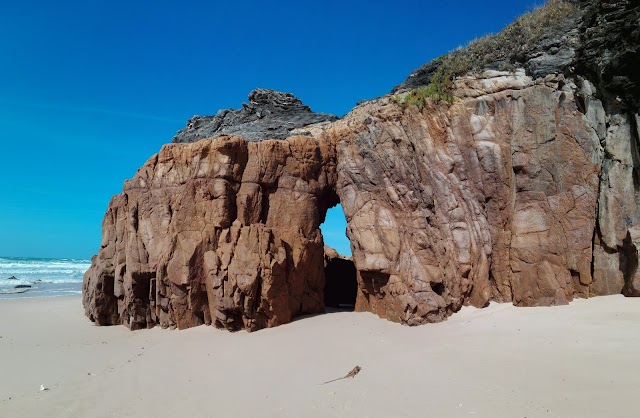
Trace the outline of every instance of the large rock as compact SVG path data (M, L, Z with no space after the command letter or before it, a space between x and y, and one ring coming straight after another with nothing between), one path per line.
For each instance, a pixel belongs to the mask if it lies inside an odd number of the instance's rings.
M490 72L479 78L469 77L458 81L459 100L451 107L431 101L421 113L415 106L404 110L386 98L360 106L330 128L326 135L338 138L338 193L348 221L348 234L354 249L353 258L359 274L358 310L371 311L395 321L411 324L440 321L467 303L482 307L491 300L509 301L522 306L564 304L575 296L591 296L591 251L597 201L600 147L597 135L577 107L574 97L575 86L560 76L535 81L522 74Z
M125 324L134 329L156 325L181 328L210 323L233 330L244 328L251 330L287 322L299 314L321 312L324 308L322 294L324 285L322 237L318 228L328 207L335 205L335 149L333 144L307 137L293 137L286 141L248 142L238 137L224 136L188 144L167 144L141 168L133 179L126 183L122 194L112 198L103 225L103 238L100 252L93 260L83 284L85 308L88 316L98 324Z
M84 280L86 314L100 324L124 323L136 328L155 325L186 327L208 322L231 329L254 329L281 324L300 314L324 310L324 251L319 226L328 208L340 200L346 214L357 277L356 310L373 312L391 320L412 325L443 320L466 303L481 307L491 300L509 301L522 306L563 304L575 297L606 293L591 277L592 247L602 154L597 124L579 110L575 96L583 91L563 75L534 80L523 73L488 72L477 77L465 77L457 81L458 100L453 106L429 100L422 112L415 107L404 108L388 97L365 103L340 120L315 131L316 137L298 136L281 141L248 142L241 138L225 136L191 143L166 145L126 184L123 194L114 198L105 219L102 249ZM622 291L617 278L607 277L599 281Z
M452 104L424 97L420 107L403 104L405 92L365 102L339 120L299 120L280 111L303 106L289 94L253 92L245 109L186 127L175 140L150 159L111 201L103 223L103 243L83 281L83 298L86 314L99 325L124 324L134 329L155 326L184 328L207 323L233 330L253 330L282 324L301 314L322 312L325 307L353 303L357 309L408 325L442 321L465 305L483 307L491 301L511 302L521 307L566 304L574 298L620 293L640 297L640 203L637 174L640 170L640 118L633 96L619 91L625 85L633 92L635 76L624 77L628 57L621 50L599 58L585 40L586 25L611 16L624 24L622 7L633 19L639 7L623 0L598 8L596 2L581 2L578 12L526 47L532 52L521 69L478 71L452 79ZM353 256L349 261L325 248L319 228L328 208L340 202L344 209ZM262 119L281 128L262 130Z

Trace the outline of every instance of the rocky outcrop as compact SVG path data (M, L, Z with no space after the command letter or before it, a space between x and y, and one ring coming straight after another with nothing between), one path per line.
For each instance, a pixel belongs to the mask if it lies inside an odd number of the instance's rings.
M584 75L591 80L598 86L600 96L608 103L612 102L617 107L623 106L636 113L640 110L640 72L636 71L640 63L640 4L634 0L616 0L594 1L581 0L580 4L584 14L583 23L580 28L581 36L576 58L574 71Z
M640 162L640 119L632 97L617 95L616 84L581 68L605 69L601 74L626 74L618 63L626 62L622 50L598 60L584 49L588 27L581 23L579 31L567 30L561 43L539 34L538 42L548 42L521 69L477 71L451 79L451 102L425 98L418 107L404 102L406 91L365 102L339 120L288 129L281 140L219 134L219 126L210 131L187 128L182 137L217 136L195 142L167 144L146 163L111 202L104 221L102 246L83 282L83 301L87 315L99 325L124 324L134 329L155 326L184 328L200 324L211 324L231 330L253 330L282 324L301 314L322 312L325 307L354 303L355 310L372 312L383 318L410 325L442 321L465 305L484 307L491 301L511 302L519 306L547 306L567 303L575 298L620 293L639 296L640 202L637 179ZM340 202L344 210L353 256L350 261L325 248L319 226L329 208ZM569 22L600 22L604 14L591 15L595 3L580 3L579 14L569 13ZM571 64L545 65L557 59L549 56L571 57ZM624 1L615 3L633 17L636 10ZM580 66L576 60L590 55L596 64ZM607 16L621 16L604 3ZM245 119L239 118L239 129L245 129ZM565 40L572 51L562 51Z
M597 294L592 286L591 251L599 184L601 149L597 135L574 101L577 86L560 76L534 80L522 73L487 72L480 77L467 77L457 82L458 101L450 106L430 100L422 112L415 107L402 108L386 97L359 107L329 129L327 135L338 136L338 192L345 213L359 279L357 310L371 311L395 321L411 324L441 321L466 303L481 307L491 300L509 301L522 306L563 304L575 297Z
M522 16L499 33L475 40L466 46L425 64L411 73L403 82L393 88L392 93L426 86L434 80L443 69L455 76L468 72L475 72L485 70L507 70L512 71L518 68L524 68L529 76L541 78L547 75L571 71L576 62L577 52L581 47L581 30L587 27L582 24L583 17L592 6L590 2L585 2L566 0L549 0L546 5Z
M239 137L224 136L189 144L167 144L141 168L133 179L126 182L123 193L112 199L103 224L103 238L100 252L94 259L83 284L85 309L90 318L100 325L124 323L133 329L156 325L181 328L210 323L233 330L244 328L251 330L285 323L298 314L322 312L323 308L322 293L324 282L322 237L318 228L328 207L338 202L332 187L335 182L335 149L332 144L303 137L293 137L286 141L248 142Z
M640 165L639 147L640 75L635 69L640 63L640 3L631 0L594 2L582 1L581 6L585 12L581 29L581 44L576 58L575 71L582 74L585 79L592 80L593 84L585 82L578 104L594 126L604 151L600 180L597 219L593 250L594 262L594 278L599 294L616 294L622 292L628 296L640 296L640 273L637 268L640 243L638 180Z
M237 110L231 109L221 110L214 116L195 116L188 121L187 126L177 133L173 139L174 143L194 142L200 139L216 137L223 134L238 135L250 141L259 141L265 139L284 139L290 136L292 130L316 123L327 121L333 121L338 118L333 115L313 112L296 97L289 93L285 93L264 89L255 89L248 96L248 104L243 104L241 109Z
M285 323L298 314L323 311L325 285L323 240L318 228L328 208L340 201L346 214L357 277L356 310L370 311L391 320L412 325L443 320L465 304L484 306L491 300L509 301L524 306L563 304L578 296L585 297L603 293L606 286L622 290L617 278L604 274L591 275L592 249L603 152L598 134L598 109L582 114L575 98L591 86L585 81L579 86L561 75L535 80L523 73L486 72L480 76L457 80L458 99L454 105L429 101L424 109L401 106L388 97L365 103L337 122L315 131L316 137L296 136L283 141L271 140L254 143L229 135L188 144L167 144L158 155L151 158L111 203L104 223L103 247L85 278L85 303L88 315L100 324L126 323L133 328L159 325L186 327L208 322L231 329L253 329Z
M624 106L636 114L640 108L640 73L635 70L640 64L640 4L633 0L549 0L545 6L524 15L498 34L479 39L460 49L425 64L411 73L405 80L392 90L396 92L428 85L443 65L453 61L457 69L474 71L524 68L529 76L540 78L550 74L579 75L588 79L597 87L598 95L608 103L612 101L619 107Z
M606 114L600 101L596 99L587 100L587 109L594 117L600 129L600 138L604 148L598 205L596 233L594 239L594 274L601 294L618 294L622 288L624 294L631 296L640 296L640 273L638 269L638 248L640 248L640 212L638 192L638 171L640 167L638 131L638 114L632 116L617 109L613 114Z

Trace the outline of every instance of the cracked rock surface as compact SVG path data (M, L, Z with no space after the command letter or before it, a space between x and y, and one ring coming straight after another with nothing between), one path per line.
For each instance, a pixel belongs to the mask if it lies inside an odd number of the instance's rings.
M338 120L311 117L307 108L291 95L254 90L245 109L194 122L149 160L111 201L104 219L101 247L84 277L83 302L87 316L100 325L123 324L135 329L156 326L185 328L205 323L231 330L252 330L284 324L299 315L323 312L326 303L339 306L344 300L325 293L325 266L344 264L356 270L355 308L408 326L442 321L465 305L483 307L493 300L523 306L563 305L575 298L614 294L640 296L639 250L640 246L640 205L638 174L640 170L640 116L633 94L634 76L626 71L629 57L615 48L599 55L572 45L574 57L586 57L581 74L550 67L538 74L526 66L512 71L485 70L455 78L452 103L426 99L422 108L402 105L402 94L366 101ZM353 257L348 263L326 248L319 228L328 209L339 203L343 206ZM634 19L639 6L627 1L585 3L581 22ZM282 136L260 136L254 128L267 120L281 127ZM304 114L312 118L281 125L277 118ZM578 32L583 46L588 27L582 23ZM350 297L354 288L334 285ZM628 74L627 78L615 76L608 83L606 74Z

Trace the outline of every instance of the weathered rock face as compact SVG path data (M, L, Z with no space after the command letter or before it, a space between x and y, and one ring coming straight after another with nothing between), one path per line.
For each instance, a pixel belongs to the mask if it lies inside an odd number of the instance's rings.
M640 248L640 212L638 190L638 172L640 161L638 154L638 115L631 116L627 113L617 112L610 115L606 115L599 100L593 100L587 104L601 129L600 136L605 151L600 179L600 190L598 204L597 227L594 242L594 278L601 294L618 294L621 288L626 295L635 296L640 295L640 273L638 269L638 248Z
M301 314L319 312L355 298L355 308L410 326L443 320L466 304L483 307L490 301L511 302L519 306L544 306L568 303L574 298L620 293L639 297L640 200L638 174L640 167L640 117L631 97L616 95L617 84L604 82L586 70L579 76L563 63L560 67L547 66L543 76L530 68L504 72L489 70L455 79L452 104L426 99L423 108L402 105L402 96L388 96L362 104L338 121L287 129L285 139L252 142L237 136L224 135L195 142L168 144L147 162L111 202L103 224L103 243L83 281L83 301L87 315L99 325L124 324L134 329L157 325L183 328L201 324L251 330L282 324ZM319 227L328 208L341 202L348 222L347 234L354 254L351 263L324 249ZM585 52L584 23L579 41L575 32L568 33L573 58L591 56L606 74L624 74L616 58L599 60ZM182 138L188 142L210 131L187 128ZM584 4L576 21L600 21L585 11L594 4ZM336 282L338 268L357 282ZM552 55L565 56L555 49Z
M580 28L580 44L575 61L576 71L585 75L598 86L600 95L605 97L605 101L613 101L618 104L623 103L633 112L640 110L640 72L636 70L640 64L640 4L635 0L604 0L600 1L580 0L579 4L584 12L583 22Z
M243 104L242 109L237 110L229 109L220 111L214 116L195 116L189 120L186 127L177 133L173 139L174 143L194 142L200 139L216 137L223 134L229 134L241 136L250 141L258 141L266 139L284 139L290 136L292 130L316 123L327 121L335 121L337 117L327 114L313 112L296 97L289 93L284 93L266 89L255 89L248 96L249 104Z
M370 311L391 320L413 325L443 320L465 304L484 306L491 300L508 301L524 306L563 304L574 298L621 291L625 282L619 265L592 249L598 199L630 198L630 210L637 210L626 189L604 198L599 179L604 152L599 135L608 136L599 118L604 112L591 98L593 86L582 80L579 86L561 75L534 80L523 73L486 72L480 78L468 77L457 80L458 99L453 106L430 101L422 112L414 107L403 108L387 97L364 104L312 137L296 136L283 141L248 142L240 138L224 136L188 144L169 144L150 159L112 202L105 220L102 248L85 279L85 304L89 316L100 324L124 323L136 328L155 325L186 327L208 322L231 329L254 329L281 324L300 314L323 311L325 286L323 241L318 228L328 208L337 203L337 193L346 215L358 282L356 310ZM621 227L614 225L603 235L615 248L627 246ZM624 210L625 206L612 202L610 210ZM590 110L582 113L577 104L584 102ZM618 213L611 218L626 222Z
M335 149L332 144L303 137L295 137L285 141L248 142L238 137L223 136L190 144L173 144L164 146L160 153L152 157L125 186L123 193L112 199L103 224L103 239L100 252L93 260L83 285L85 309L90 318L100 325L124 323L133 329L158 325L183 328L210 323L233 330L244 328L251 330L281 324L302 313L314 313L323 311L323 240L318 228L328 207L338 202L332 186L335 182Z
M579 104L594 126L604 150L598 204L597 224L593 250L594 262L593 266L594 282L599 294L614 294L622 292L628 296L640 296L640 273L638 269L638 250L640 242L638 182L639 154L640 73L635 69L640 62L640 5L637 1L625 0L621 1L582 2L585 13L580 47L575 69L597 84L597 91L586 82Z
M414 106L403 110L387 98L360 106L328 130L327 135L338 137L338 193L348 221L348 233L354 252L353 257L360 276L357 309L371 311L395 321L411 324L440 321L467 303L482 307L491 300L510 301L523 306L562 304L577 296L592 296L591 251L598 194L601 150L598 138L586 117L578 110L574 96L577 86L560 76L535 81L523 74L488 72L480 80L469 77L458 81L459 100L452 107L430 103L421 113Z

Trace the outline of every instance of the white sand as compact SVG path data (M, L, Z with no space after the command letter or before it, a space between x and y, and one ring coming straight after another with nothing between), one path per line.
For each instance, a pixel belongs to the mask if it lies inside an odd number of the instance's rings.
M182 331L156 329L131 332L123 327L95 327L84 317L80 298L0 300L0 416L160 416L337 417L454 416L458 417L615 416L639 416L636 404L640 388L640 300L614 296L575 301L569 306L550 308L520 308L496 303L483 311L467 307L444 323L411 328L381 320L368 313L335 313L301 319L285 326L252 333L241 332L233 334L205 326ZM357 377L323 385L318 384L344 375L357 365L363 368ZM41 383L51 390L40 392Z

